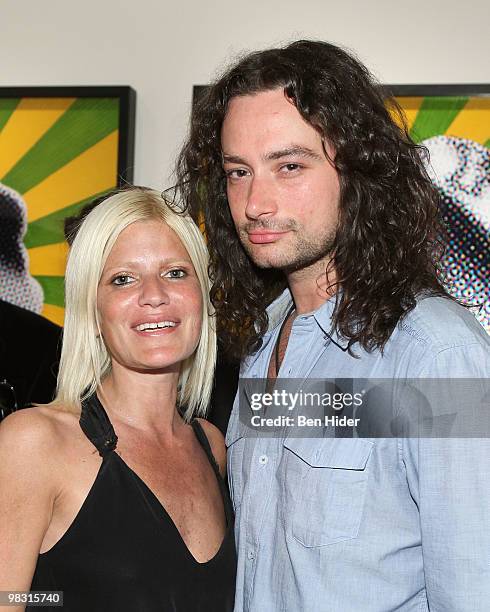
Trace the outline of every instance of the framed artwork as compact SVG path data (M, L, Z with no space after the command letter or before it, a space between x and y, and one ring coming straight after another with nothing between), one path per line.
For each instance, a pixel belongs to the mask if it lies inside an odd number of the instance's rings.
M448 230L449 245L444 261L449 290L458 299L467 304L471 304L474 314L490 334L490 85L385 85L385 92L394 96L404 111L410 135L414 141L425 146L429 153L428 170L442 197L442 211Z
M442 212L448 228L449 248L443 263L446 273L449 290L456 298L467 304L471 304L474 314L490 334L490 85L382 85L386 98L394 97L403 110L411 138L426 147L430 156L429 171L434 182L442 195ZM193 99L194 105L206 91L206 86L194 86Z
M66 217L77 213L85 204L111 190L133 180L136 93L131 87L0 87L0 298L39 313L62 326L64 297L63 283L67 249L63 233L63 222Z

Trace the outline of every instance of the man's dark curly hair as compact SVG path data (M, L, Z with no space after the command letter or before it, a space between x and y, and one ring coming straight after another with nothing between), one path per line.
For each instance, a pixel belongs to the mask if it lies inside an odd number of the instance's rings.
M441 282L439 263L443 251L438 192L428 177L423 161L426 150L412 141L408 135L402 112L394 100L387 102L381 88L361 63L339 47L320 41L297 41L285 47L252 53L246 56L209 87L197 104L193 114L189 137L177 161L177 184L181 195L196 219L204 219L211 259L212 299L217 312L218 329L223 346L232 355L243 356L257 349L268 322L266 307L286 286L285 276L277 270L260 270L248 257L239 240L228 206L220 140L222 124L231 98L282 88L302 116L335 150L334 164L340 180L339 222L331 259L339 288L332 322L338 333L348 341L350 349L357 342L367 350L382 349L401 318L414 307L419 294L448 295Z

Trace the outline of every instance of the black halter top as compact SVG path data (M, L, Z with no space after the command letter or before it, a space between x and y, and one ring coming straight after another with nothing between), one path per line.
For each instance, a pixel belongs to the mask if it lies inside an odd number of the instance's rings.
M71 612L219 612L233 611L236 573L236 553L233 529L233 511L228 493L215 461L208 441L198 421L192 421L192 427L212 466L218 481L225 509L227 528L221 547L213 558L201 564L193 557L168 513L146 484L126 464L116 452L117 436L103 407L95 395L83 403L80 424L84 433L97 449L103 460L95 480L78 514L65 534L48 552L39 555L32 583L31 590L48 590L63 591L63 608L51 607L43 609Z

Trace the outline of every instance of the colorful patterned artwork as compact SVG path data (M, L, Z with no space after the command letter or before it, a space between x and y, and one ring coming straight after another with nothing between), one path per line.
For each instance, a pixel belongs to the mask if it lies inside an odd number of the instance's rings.
M390 88L403 108L412 139L428 148L430 156L429 171L442 196L444 215L448 229L449 247L444 262L448 285L453 295L464 303L472 305L472 310L485 328L490 334L490 86L448 86L437 86L436 95L428 95L431 86L402 86ZM422 95L413 95L418 89Z
M15 225L18 248L14 256L17 264L11 266L5 253L1 254L0 297L39 312L56 323L62 325L64 300L63 281L67 249L63 234L63 220L67 216L73 215L86 203L132 178L134 129L134 91L127 87L84 88L19 88L0 88L0 218L4 227L0 232L0 249L5 250ZM27 288L41 287L42 304L38 305L38 299L26 294ZM23 259L29 269L23 271L18 262ZM19 278L19 274L32 276L28 281ZM20 252L25 247L27 253Z

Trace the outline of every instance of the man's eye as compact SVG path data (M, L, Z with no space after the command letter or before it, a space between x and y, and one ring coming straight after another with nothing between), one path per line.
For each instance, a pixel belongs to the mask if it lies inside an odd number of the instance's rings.
M166 273L166 276L173 279L182 278L183 278L188 275L187 274L184 269L173 269Z
M244 169L232 169L234 170L229 170L225 172L227 180L228 179L239 179L243 178L248 175L248 171Z
M130 276L125 274L121 274L113 278L112 283L113 284L117 286L120 286L130 284L133 280L134 279Z
M286 173L288 173L296 171L300 169L301 167L301 165L297 163L289 163L282 166L281 169L282 170Z

